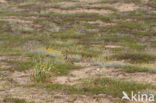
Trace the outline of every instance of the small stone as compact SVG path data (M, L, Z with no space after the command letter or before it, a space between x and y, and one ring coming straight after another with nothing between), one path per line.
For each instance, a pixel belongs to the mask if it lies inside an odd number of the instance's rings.
M106 94L99 94L98 96L103 98L107 96Z

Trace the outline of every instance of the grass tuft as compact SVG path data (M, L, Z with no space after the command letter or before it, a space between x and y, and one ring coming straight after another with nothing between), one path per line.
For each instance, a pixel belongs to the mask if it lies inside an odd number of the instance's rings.
M156 56L151 54L145 53L130 52L123 52L125 53L116 54L111 57L114 58L118 60L123 60L133 63L148 63L152 62L156 60Z
M63 91L64 93L73 94L83 94L87 95L102 94L112 95L116 97L121 97L123 96L122 91L124 91L128 93L129 94L132 92L130 91L136 92L141 91L143 90L152 88L150 84L142 84L130 81L126 81L113 79L107 78L99 78L91 80L87 81L89 80L84 81L84 83L80 86L78 86L74 85L74 86L63 84L33 84L28 86L36 86L41 88L45 88L49 91Z
M28 102L24 99L14 98L5 98L4 97L3 102L8 103L35 103L33 102Z

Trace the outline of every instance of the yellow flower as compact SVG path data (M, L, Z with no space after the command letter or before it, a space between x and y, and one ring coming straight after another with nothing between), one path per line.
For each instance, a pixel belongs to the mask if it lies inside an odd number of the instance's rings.
M35 72L35 69L33 69L32 72Z
M152 64L148 64L148 66L152 66Z
M51 72L47 71L46 74L51 74Z

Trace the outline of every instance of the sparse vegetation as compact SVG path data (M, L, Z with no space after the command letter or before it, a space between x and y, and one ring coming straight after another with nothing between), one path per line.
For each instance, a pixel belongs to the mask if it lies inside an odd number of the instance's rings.
M33 102L27 102L23 99L13 98L5 98L4 97L3 102L12 103L35 103Z
M122 81L120 80L105 78L95 78L97 79L89 80L85 80L83 84L80 86L73 86L62 84L64 85L60 84L40 84L28 85L31 86L36 86L41 88L45 88L49 91L60 91L60 90L64 92L64 93L75 94L85 94L90 95L99 94L103 94L112 95L116 97L122 97L121 91L125 91L129 94L130 94L132 89L134 92L138 92L138 91L152 88L153 87L149 84L140 84L133 82Z
M34 59L34 68L32 72L32 78L31 76L32 80L33 80L37 82L44 82L48 80L51 76L62 75L67 75L69 71L73 69L77 69L81 67L80 66L76 66L72 64L72 63L67 56L68 55L64 55L59 51L57 51L53 49L47 48L49 49L43 49L45 48L41 49L44 51L38 51L39 54L42 54L41 56L39 55Z
M124 60L134 63L149 63L156 60L156 56L154 55L149 54L145 53L130 52L125 52L125 53L114 55L113 58L116 58L118 60Z
M128 101L121 101L122 95L122 91L126 91L129 95L131 91L138 92L138 91L143 92L147 90L151 91L155 91L156 55L155 51L156 49L156 31L155 24L156 20L155 5L156 4L155 0L43 0L0 0L0 98L0 103L30 103L27 101L31 101L30 96L34 95L39 97L33 99L34 103L42 102L46 103L59 102L86 102L95 101L99 103L102 101L110 101L110 103L126 102ZM106 95L111 96L109 97L102 98L98 95ZM14 98L16 95L22 98ZM85 101L82 95L86 96Z

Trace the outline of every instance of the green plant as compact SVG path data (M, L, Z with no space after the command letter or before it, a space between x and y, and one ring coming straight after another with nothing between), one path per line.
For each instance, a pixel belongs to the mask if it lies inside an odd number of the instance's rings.
M9 97L10 98L4 98L3 101L5 103L35 103L33 102L28 102L24 99L17 98L13 98Z
M51 73L52 69L56 68L55 67L54 64L52 60L48 61L44 61L46 60L42 57L40 57L40 59L35 61L35 67L32 72L32 80L34 80L36 82L44 82L52 75L52 71Z
M151 54L145 53L131 52L126 52L124 53L116 54L112 56L114 58L118 60L123 60L133 63L148 63L152 62L156 60L156 56Z

